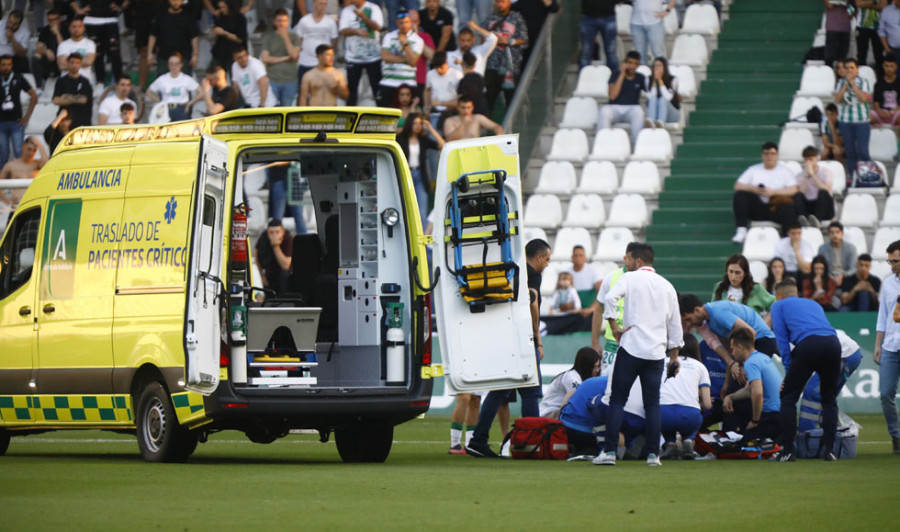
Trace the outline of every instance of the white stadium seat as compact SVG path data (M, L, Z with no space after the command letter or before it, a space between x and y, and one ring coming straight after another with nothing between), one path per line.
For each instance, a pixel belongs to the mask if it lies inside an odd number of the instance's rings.
M798 174L802 171L802 167L799 161L793 160L780 160L779 162L784 165L788 167L792 174L796 176Z
M828 169L831 171L833 179L832 188L832 192L837 196L841 196L844 192L846 188L846 173L845 166L841 163L837 161L819 161L819 167Z
M685 98L692 98L696 96L697 88L696 78L692 69L686 65L672 65L670 68L670 72L677 80L678 85L677 90L680 95Z
M675 10L670 10L667 14L663 20L664 24L665 34L668 35L676 35L679 31L679 23L678 16Z
M588 140L584 131L580 129L558 129L554 135L550 152L547 157L548 160L557 160L582 162L588 153Z
M599 195L593 194L576 194L570 200L566 219L562 226L569 227L582 227L594 229L599 228L603 223L605 219L605 209L603 201Z
M858 254L868 253L868 246L865 232L859 227L844 227L844 241L853 244Z
M619 266L616 262L610 261L599 261L597 262L592 262L591 264L600 275L601 277L605 276L609 272L619 268Z
M606 65L587 65L579 71L576 87L573 93L574 96L597 98L607 98L611 71Z
M873 257L873 260L870 271L870 275L878 277L881 280L883 280L890 276L892 273L890 265L884 260L875 260Z
M861 194L881 197L886 195L887 191L887 187L849 187L844 190L847 195L854 195ZM888 179L888 173L885 165L882 161L876 160L872 160L880 169L882 174L887 182Z
M822 113L824 117L824 104L820 98L813 96L796 96L793 101L787 118L791 121L786 124L788 126L800 126L818 130L821 124L808 122L806 118L806 113L813 107L817 107Z
M555 291L559 273L570 270L572 267L571 262L559 261L551 261L542 273L541 293L545 298L550 296Z
M821 229L813 227L804 227L802 230L802 239L810 243L816 251L824 242L824 238Z
M524 225L531 227L535 227L548 228L552 229L558 227L562 221L562 209L560 201L556 195L533 194L527 201L525 206Z
M900 226L900 194L893 194L888 197L885 204L883 217L880 226L889 226L893 227Z
M900 165L898 165L895 170L893 184L891 188L891 194L900 193Z
M750 227L743 245L742 254L750 261L756 260L768 263L774 256L774 252L775 246L781 238L777 230L773 227Z
M673 152L671 138L667 130L662 128L656 128L652 129L642 129L638 135L634 153L630 160L644 161L667 162L671 160L673 156Z
M874 70L870 66L866 65L860 65L858 68L858 75L869 82L870 91L873 91L875 84L877 80L877 76Z
M646 202L642 196L637 194L619 194L614 197L607 222L607 226L618 227L641 228L648 223L649 214L647 209Z
M749 261L750 271L754 282L758 283L762 283L768 276L768 268L766 263L758 260Z
M571 162L565 161L546 161L543 166L534 192L538 194L554 194L567 196L573 192L577 184L576 172Z
M545 230L541 228L537 227L530 227L524 226L520 228L520 233L522 236L522 240L526 243L532 240L539 239L547 241L547 236Z
M615 193L618 188L618 176L615 164L609 161L588 161L583 168L580 183L577 189L578 193L594 193L604 195L611 195Z
M870 156L872 160L885 162L892 161L898 154L896 134L890 129L884 129L872 128L870 137L869 146Z
M807 147L816 145L811 131L806 129L790 128L786 128L782 130L779 142L779 160L793 160L798 161L802 160L802 151Z
M833 99L833 94L836 83L834 72L831 67L823 65L812 65L804 67L801 79L800 87L797 92L797 96L814 96L824 98Z
M708 49L704 38L700 35L694 35L680 34L676 39L673 48L670 63L676 65L702 66L707 64L708 60Z
M596 252L593 256L593 261L620 261L625 255L625 251L628 244L636 239L630 229L622 227L608 227L603 229L598 239Z
M633 10L632 5L620 3L615 6L615 12L617 29L617 33L619 36L626 35L631 35L630 28L630 22Z
M580 245L584 247L587 256L591 256L593 244L590 233L587 229L580 227L566 227L560 229L552 246L551 260L569 260L572 254L572 250L575 245Z
M651 161L631 161L625 167L623 174L622 184L619 190L623 192L642 194L658 194L661 189L659 170L657 166Z
M900 240L900 227L882 227L877 230L874 237L871 252L873 260L886 260L888 256L886 250L888 246L893 242Z
M577 128L595 130L598 120L598 108L596 100L591 97L572 97L566 102L563 119L560 124L560 128Z
M872 195L863 193L857 193L855 194L850 194L844 199L842 209L840 220L844 226L856 226L867 228L873 227L877 224L878 218L878 212L876 200Z
M719 16L714 6L709 4L692 4L685 10L681 33L708 35L716 35L720 32Z
M605 160L617 162L623 162L627 159L631 152L631 146L628 134L624 129L616 128L600 129L596 134L590 158L592 160Z
M652 79L652 71L649 65L645 64L641 64L636 68L636 72L641 74L647 79Z

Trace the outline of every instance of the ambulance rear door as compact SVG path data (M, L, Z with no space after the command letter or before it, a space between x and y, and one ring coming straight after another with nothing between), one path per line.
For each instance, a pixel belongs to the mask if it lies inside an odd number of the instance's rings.
M228 152L227 145L221 141L205 135L202 139L198 176L193 197L194 202L188 278L187 308L185 326L186 388L205 395L211 394L219 384L219 359L221 340L221 309L224 304L224 288L220 276L222 270L224 213Z
M433 216L434 266L440 268L440 281L435 288L434 297L441 357L444 367L447 388L457 392L476 392L539 385L539 375L535 353L528 293L524 244L518 229L522 204L517 135L505 135L451 142L446 144L441 153L435 190L435 202ZM484 281L481 274L465 275L480 264L488 264L496 271L500 264L507 265L511 275L500 283L505 293L514 294L512 299L480 303L466 299L464 283L475 286ZM466 176L469 186L459 187L460 179ZM500 233L509 233L508 240L496 238Z

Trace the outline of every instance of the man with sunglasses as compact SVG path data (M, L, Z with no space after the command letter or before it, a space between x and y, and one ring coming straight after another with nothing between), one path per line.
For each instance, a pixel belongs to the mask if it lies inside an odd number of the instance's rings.
M879 365L879 389L882 407L892 441L892 450L894 454L900 454L900 421L896 401L897 384L900 377L900 240L891 243L887 248L888 258L892 274L885 278L882 283L876 328L876 340L873 355L874 362Z

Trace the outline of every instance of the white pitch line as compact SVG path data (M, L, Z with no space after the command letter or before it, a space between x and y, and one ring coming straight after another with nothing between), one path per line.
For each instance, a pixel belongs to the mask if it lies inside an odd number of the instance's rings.
M103 443L135 444L137 440L121 439L73 439L51 438L32 438L20 437L17 441L26 441L32 443L80 443L84 444ZM448 441L406 440L394 440L392 444L411 445L447 445ZM210 440L205 444L234 444L251 443L249 440ZM301 444L318 444L322 442L315 440L287 440L278 443ZM860 441L857 445L886 445L892 443L889 441Z

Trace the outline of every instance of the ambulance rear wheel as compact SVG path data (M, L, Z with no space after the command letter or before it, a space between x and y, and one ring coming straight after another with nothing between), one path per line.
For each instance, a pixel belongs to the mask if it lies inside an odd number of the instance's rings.
M335 430L335 440L339 454L344 462L353 463L381 463L385 461L390 453L393 439L393 426L385 424L362 424L347 428Z
M0 456L4 456L7 452L10 441L10 433L6 430L0 428Z
M139 447L144 460L151 462L185 462L196 448L198 441L197 436L180 425L166 390L156 381L146 386L140 396L136 420L137 424L137 434Z

